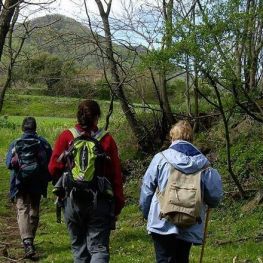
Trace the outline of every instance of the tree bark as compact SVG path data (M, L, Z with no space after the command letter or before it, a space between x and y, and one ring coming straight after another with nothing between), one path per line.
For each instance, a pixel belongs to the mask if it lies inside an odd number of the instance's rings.
M1 88L0 95L0 112L2 111L4 100L5 95L6 91L10 85L12 79L12 75L13 67L17 58L21 51L26 37L22 38L18 51L14 54L13 47L12 49L13 32L15 24L17 21L19 13L19 4L15 5L15 12L13 12L12 19L13 20L9 22L9 36L8 47L10 59L10 61L7 72L7 78L6 78L4 86Z
M13 17L16 6L19 4L20 0L6 0L2 8L0 15L0 62L2 55L6 36L9 30L12 18Z
M123 83L119 74L118 69L117 62L114 57L111 33L109 21L109 14L111 6L111 0L107 3L107 7L106 12L100 0L95 0L99 10L102 19L105 36L106 54L112 78L114 84L113 91L116 96L120 101L121 107L130 126L134 134L138 141L140 148L144 151L151 151L151 147L152 148L149 136L144 134L146 132L140 126L135 116L135 112L130 106L123 90Z
M174 122L174 118L170 105L167 92L167 68L168 61L163 61L163 66L160 73L160 94L163 105L164 113L169 126L170 126L175 123ZM163 38L163 44L162 49L168 49L171 47L172 43L172 37L173 15L173 8L174 0L169 0L166 4L166 2L167 1L163 0L163 6L164 22L164 26L165 32Z
M194 132L198 132L199 130L200 123L199 122L199 95L198 91L199 87L198 76L198 71L196 63L197 63L195 60L194 71L195 72L194 79L194 115L196 118L194 123L194 127L193 128Z
M189 112L187 112L190 117L191 115L191 105L190 88L190 80L189 63L189 57L186 53L185 63L186 67L186 78L185 91L186 99L187 111Z
M231 148L230 137L229 132L228 121L225 114L224 107L222 102L220 93L218 89L217 85L211 76L208 75L210 74L205 73L207 78L208 78L215 91L218 103L218 108L220 112L223 119L224 126L225 130L226 148L227 161L227 165L229 173L234 182L237 187L242 198L244 198L246 197L245 192L242 186L233 170L232 165L231 152Z

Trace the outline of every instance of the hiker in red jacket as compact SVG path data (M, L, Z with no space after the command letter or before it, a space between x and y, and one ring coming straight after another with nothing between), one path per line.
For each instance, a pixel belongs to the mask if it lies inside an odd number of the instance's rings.
M92 100L85 100L79 104L77 115L78 122L75 127L64 131L60 134L56 141L51 159L49 165L49 172L56 181L56 179L65 177L62 184L65 189L65 196L63 200L65 221L71 238L71 245L75 263L90 262L102 263L109 262L109 240L110 232L116 219L124 205L124 200L123 191L121 170L117 147L115 142L111 135L103 130L99 130L97 126L100 115L100 108L97 102ZM99 142L100 147L107 157L107 165L101 169L105 172L103 176L110 183L113 194L113 198L109 198L100 191L95 191L88 189L79 189L79 185L82 184L83 177L74 178L73 168L78 166L71 167L73 176L68 175L70 165L64 156L77 139L81 137L85 138L79 143L85 143L85 139ZM73 184L67 185L68 178L73 178ZM81 161L84 157L86 165L88 156L83 156L82 150ZM93 155L95 146L89 155ZM93 195L89 195L92 191ZM105 166L105 163L100 167Z

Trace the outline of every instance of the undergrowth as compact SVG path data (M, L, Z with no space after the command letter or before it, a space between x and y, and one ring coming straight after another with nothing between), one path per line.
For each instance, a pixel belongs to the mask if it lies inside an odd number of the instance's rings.
M256 206L249 209L244 209L249 200L241 200L231 193L236 191L235 187L228 175L225 163L224 129L220 120L211 129L199 134L196 138L197 145L204 145L211 149L209 155L213 157L213 166L219 170L223 178L225 194L223 201L217 209L213 209L209 220L207 241L203 263L220 263L233 262L233 258L237 256L237 262L259 262L258 258L263 259L262 237L263 233L263 217L262 206ZM47 138L52 145L58 134L64 129L72 126L75 122L75 110L78 100L65 98L27 97L27 102L23 101L24 97L17 96L18 102L15 101L15 97L10 95L11 100L6 99L3 115L0 119L0 203L0 242L7 242L11 244L8 249L10 258L18 259L24 254L17 234L8 236L1 233L17 233L14 210L8 200L9 182L9 172L4 166L5 156L9 143L21 135L21 123L24 116L37 116L38 133ZM146 230L146 223L138 207L141 179L151 160L152 156L139 160L135 158L137 149L133 136L116 104L116 111L111 118L110 131L117 141L125 172L126 181L125 185L126 205L119 217L116 230L112 232L110 246L112 263L130 263L135 262L150 263L154 262L154 251L151 239ZM235 119L239 121L237 125L233 123L231 130L233 165L238 177L247 188L256 190L262 186L262 174L263 146L259 139L263 136L262 127L249 119L240 120ZM70 249L70 242L65 225L56 223L54 197L51 192L53 187L50 184L48 198L41 201L41 212L40 225L37 233L36 244L40 263L60 263L72 262L72 255ZM191 251L190 263L199 262L201 247L195 245ZM103 111L107 111L108 104L100 101ZM27 108L14 107L16 105L25 105L29 103ZM8 262L4 258L0 256L0 262Z

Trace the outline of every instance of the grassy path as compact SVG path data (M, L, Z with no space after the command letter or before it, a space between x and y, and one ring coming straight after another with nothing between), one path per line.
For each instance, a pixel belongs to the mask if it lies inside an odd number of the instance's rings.
M0 252L0 262L12 262L12 260L17 260L23 258L23 252L18 229L16 218L16 213L14 207L12 203L7 200L9 200L8 193L8 182L5 178L1 177L0 180L1 189L0 194ZM5 171L1 164L0 169L2 175L3 175L2 171Z
M38 132L45 137L53 145L55 139L61 130L73 126L75 121L73 114L78 100L60 98L38 97L34 98L26 97L17 101L13 98L5 104L4 113L11 115L17 114L21 116L10 116L6 122L0 121L0 247L0 262L5 263L9 261L3 257L5 244L9 245L7 251L10 258L18 260L23 256L23 249L19 239L15 212L8 200L9 182L9 171L4 167L5 155L10 142L21 135L20 125L24 115L32 115L37 116ZM207 241L203 263L232 263L234 257L238 257L236 263L246 262L259 263L258 258L263 259L263 242L255 239L263 233L263 210L261 205L251 211L244 213L241 208L248 201L239 201L229 198L225 198L218 209L213 210L209 224ZM112 232L110 245L111 255L111 263L154 263L153 245L146 231L146 226L138 207L140 181L143 171L136 169L139 165L134 165L132 178L126 183L125 188L127 203L119 219L116 230ZM69 263L73 261L70 249L70 242L65 225L56 223L54 197L51 192L52 188L50 185L48 198L41 201L41 209L40 224L35 241L40 263ZM110 128L113 135L117 140L120 151L121 158L132 160L136 149L131 132L124 121L121 113L117 111L114 116ZM190 259L190 263L197 263L200 255L200 247L192 247ZM222 173L224 180L224 185L232 188L226 175ZM244 152L243 148L238 152L238 148L234 150L241 156ZM223 245L219 245L219 241L232 241ZM242 238L246 238L243 242L237 241ZM58 115L58 109L61 109L61 115ZM255 147L254 151L261 148ZM22 106L19 110L17 105ZM105 111L108 105L104 106ZM220 134L215 138L220 138ZM259 138L256 133L255 137Z

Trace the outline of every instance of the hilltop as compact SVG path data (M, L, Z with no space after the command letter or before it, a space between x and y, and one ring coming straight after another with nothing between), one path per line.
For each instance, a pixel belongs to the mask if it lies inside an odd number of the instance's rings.
M87 65L94 67L98 67L97 60L94 55L96 54L96 48L92 40L90 29L85 25L71 18L57 14L35 18L25 23L29 30L33 30L31 34L29 34L25 41L24 48L24 52L28 53L30 56L34 53L41 52L46 52L59 57L65 61L68 60L73 60L77 63L82 64L82 66ZM20 37L25 34L24 24L18 24L15 33L15 37Z

